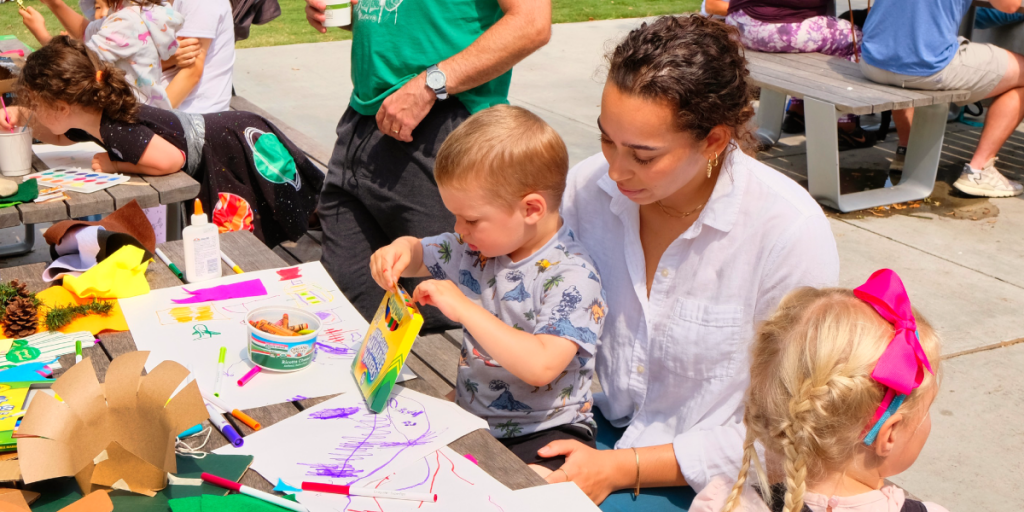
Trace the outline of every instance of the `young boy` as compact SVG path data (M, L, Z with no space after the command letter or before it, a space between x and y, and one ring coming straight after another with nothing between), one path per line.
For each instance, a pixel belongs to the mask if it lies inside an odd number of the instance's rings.
M371 272L377 283L388 290L399 277L434 277L416 287L413 296L418 303L436 306L447 318L464 325L462 356L459 364L456 403L488 421L492 434L544 477L564 464L564 458L540 459L536 450L557 439L575 439L594 448L596 427L591 414L594 358L606 308L596 267L557 213L568 169L567 149L558 134L537 116L522 108L500 105L477 113L452 132L440 148L434 174L445 206L456 216L455 232L425 239L404 237L377 251L371 258Z

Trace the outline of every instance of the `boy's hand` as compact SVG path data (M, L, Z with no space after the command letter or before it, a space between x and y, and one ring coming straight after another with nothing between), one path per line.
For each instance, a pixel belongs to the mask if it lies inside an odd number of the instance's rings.
M379 286L387 290L391 290L410 264L412 255L407 246L398 241L376 251L371 257L370 267L372 276Z
M413 300L419 304L436 306L449 320L458 323L462 323L462 316L466 311L468 306L476 305L452 282L445 280L427 280L420 284L414 291Z
M18 11L22 18L24 24L33 34L46 33L45 18L41 13L31 6L29 6L18 10Z
M94 156L92 162L92 169L96 172L112 173L116 172L116 168L110 158L108 153L99 153Z

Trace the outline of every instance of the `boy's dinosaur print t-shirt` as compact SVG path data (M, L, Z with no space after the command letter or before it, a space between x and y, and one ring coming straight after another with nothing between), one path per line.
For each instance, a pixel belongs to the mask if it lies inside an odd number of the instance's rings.
M508 325L533 334L555 335L576 343L579 351L563 372L548 385L537 387L524 383L491 358L468 331L464 331L462 354L459 365L456 403L468 411L488 421L492 435L503 438L523 435L567 424L584 424L594 427L590 387L594 376L596 347L607 309L599 277L592 261L567 227L563 225L554 237L536 253L514 264L507 255L489 259L470 249L457 234L446 234L422 240L424 262L434 278L452 280L469 297Z

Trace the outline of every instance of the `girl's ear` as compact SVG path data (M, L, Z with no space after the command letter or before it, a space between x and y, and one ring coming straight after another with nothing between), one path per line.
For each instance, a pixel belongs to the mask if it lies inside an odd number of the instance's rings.
M542 219L547 214L547 201L541 193L529 193L520 202L520 207L523 211L524 219L528 225L534 225Z
M891 454L896 443L896 437L905 419L902 413L898 412L885 421L880 430L873 447L875 454L880 457L886 457Z

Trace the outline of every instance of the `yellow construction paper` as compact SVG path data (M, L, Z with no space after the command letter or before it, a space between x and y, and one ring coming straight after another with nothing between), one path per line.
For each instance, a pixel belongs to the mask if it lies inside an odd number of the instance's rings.
M80 298L94 297L102 299L127 298L149 293L150 288L145 276L148 261L143 261L145 254L144 250L134 246L128 245L119 249L114 253L78 277L66 276L63 281L63 286Z
M88 331L95 335L105 330L116 331L129 331L128 326L118 302L112 301L113 307L109 315L103 315L93 314L77 318L59 331L66 333ZM91 303L93 298L79 298L63 287L59 286L53 286L36 294L37 298L42 301L45 306L51 307ZM45 330L44 323L46 308L40 308L40 328Z

